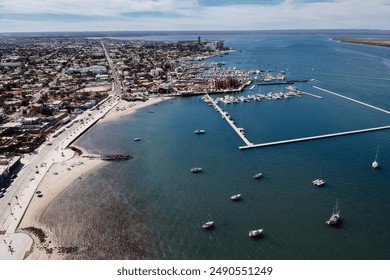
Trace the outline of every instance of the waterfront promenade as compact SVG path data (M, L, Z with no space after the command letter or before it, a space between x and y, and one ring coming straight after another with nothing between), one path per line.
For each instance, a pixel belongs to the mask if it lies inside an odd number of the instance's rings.
M72 121L73 125L61 133L58 132L52 133L58 137L52 137L38 148L35 154L28 155L22 159L23 167L19 172L17 177L8 189L4 198L0 201L1 205L0 220L0 259L23 259L32 246L32 241L31 237L23 233L16 233L16 230L21 222L30 203L36 195L37 188L52 166L57 163L61 163L67 161L73 157L75 153L67 147L89 129L98 121L104 117L107 113L119 103L119 99L110 96L101 102L99 110L89 110L78 116Z

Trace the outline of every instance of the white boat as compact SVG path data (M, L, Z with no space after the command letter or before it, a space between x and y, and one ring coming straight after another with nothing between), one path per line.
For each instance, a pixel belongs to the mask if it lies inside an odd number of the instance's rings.
M379 165L379 164L377 160L379 150L379 146L378 146L374 162L372 164L372 168L374 168L374 169L380 166Z
M140 141L142 139L140 138L135 138L132 140L136 141Z
M209 221L208 221L202 225L202 228L205 229L209 229L214 226L214 222L215 221L211 220Z
M190 171L193 173L198 173L202 171L202 168L200 167L194 167L193 169L192 167Z
M194 133L197 134L204 134L205 132L205 130L197 129L199 130L195 130Z
M321 179L322 175L322 166L320 170L320 174L319 178L316 179L311 182L316 186L321 186L325 184L325 180Z
M236 195L232 195L230 198L231 200L236 201L241 199L241 194L234 194Z
M250 230L249 233L249 237L256 237L260 235L263 231L265 229L257 229L253 230Z
M262 175L262 173L257 173L251 177L253 177L253 179L259 179Z
M338 206L338 199L334 208L331 216L326 222L326 224L331 225L333 225L337 223L340 217L340 210Z
M316 186L320 186L325 184L325 181L322 179L318 179L320 178L313 180L312 183Z

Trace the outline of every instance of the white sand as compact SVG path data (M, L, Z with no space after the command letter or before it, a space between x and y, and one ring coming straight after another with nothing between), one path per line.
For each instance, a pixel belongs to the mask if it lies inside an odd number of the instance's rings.
M39 242L36 236L30 234L34 240L34 247L27 259L63 259L64 255L58 253L55 249L52 254L47 253L47 248L53 248L57 246L56 237L43 225L39 223L39 217L55 198L75 181L78 180L88 172L90 172L106 163L100 160L92 160L74 154L74 156L63 162L54 163L49 169L38 186L37 191L42 191L43 197L39 198L35 195L32 200L20 224L19 229L30 227L42 229L48 236L47 240L44 245ZM99 120L98 124L103 122L114 121L119 118L132 113L141 108L169 99L165 97L163 98L152 98L145 102L133 102L121 101L106 114L103 119ZM87 155L86 151L83 151L83 155Z

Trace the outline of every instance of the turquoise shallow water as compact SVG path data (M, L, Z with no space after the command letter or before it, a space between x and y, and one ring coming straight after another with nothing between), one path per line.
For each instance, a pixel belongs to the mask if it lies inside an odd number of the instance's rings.
M163 102L111 123L97 125L76 143L89 150L104 153L126 153L135 156L131 161L111 164L83 181L83 185L103 188L108 185L124 198L127 205L137 212L147 226L146 236L154 242L144 241L144 246L156 246L161 259L390 259L390 225L388 221L390 214L390 130L241 151L237 147L245 144L213 108L204 104L199 96ZM346 44L331 41L328 36L230 36L226 38L226 45L243 51L210 60L227 62L226 66L245 69L274 68L287 71L288 79L316 79L311 82L298 85L300 89L325 97L321 99L308 96L286 100L263 101L221 106L228 111L238 125L244 127L249 140L256 143L390 125L390 115L385 114L317 90L313 86L319 86L390 111L390 54L387 48ZM325 224L337 199L341 209L341 221L338 227L330 227ZM264 237L258 240L248 238L248 230L264 226ZM210 215L215 221L215 230L203 231L200 226ZM321 188L314 187L310 182L320 175L320 168L327 184ZM380 147L379 158L380 168L376 170L370 168L378 145ZM234 203L228 198L237 191L243 194L242 201ZM257 92L280 91L282 86L257 88ZM190 168L199 165L205 170L202 174L191 174ZM260 181L253 180L251 176L259 170L265 175ZM192 132L197 129L206 129L206 135L196 135ZM122 231L117 224L111 238L116 239L115 231ZM133 142L133 137L141 137L143 141ZM131 216L123 222L131 224ZM95 198L84 196L85 201ZM246 90L243 95L254 93Z

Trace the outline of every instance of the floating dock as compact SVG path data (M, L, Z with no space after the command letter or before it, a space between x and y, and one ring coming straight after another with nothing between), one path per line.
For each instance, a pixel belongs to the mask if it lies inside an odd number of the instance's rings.
M212 98L207 94L205 94L206 98L210 100L212 103L214 107L228 123L236 132L249 148L251 146L254 144L248 140L240 129L236 127L236 126L227 113L228 112L224 112Z

